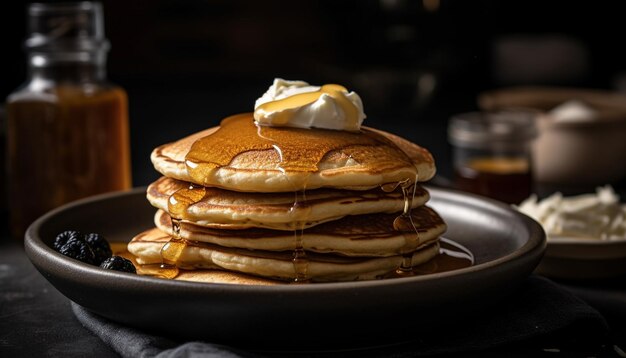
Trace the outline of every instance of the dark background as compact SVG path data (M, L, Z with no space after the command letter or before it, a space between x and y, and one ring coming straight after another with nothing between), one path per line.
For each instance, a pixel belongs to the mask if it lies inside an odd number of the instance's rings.
M125 88L129 94L134 186L146 185L158 177L149 160L149 152L156 146L216 124L226 115L253 110L254 100L264 92L275 77L306 80L313 84L340 83L362 95L367 115L366 124L396 133L430 149L437 160L439 173L450 176L450 149L446 135L447 120L454 114L477 109L476 96L486 90L528 84L584 87L626 91L626 23L620 1L516 0L349 0L301 1L188 0L103 0L107 36L112 44L108 64L109 79ZM3 246L5 267L18 267L13 274L5 277L6 285L4 326L13 330L5 343L60 356L96 348L97 355L108 353L102 342L79 327L69 310L69 302L46 283L14 246ZM0 3L0 98L4 98L26 80L26 59L22 47L26 26L26 2L6 0ZM623 337L623 290L579 290L575 291L610 319L614 336ZM0 237L8 238L5 200L0 190ZM4 150L5 128L0 109L0 151ZM4 186L5 175L2 171L0 187Z
M446 137L446 122L452 114L476 109L476 96L482 91L515 85L532 84L621 89L625 82L626 57L624 21L619 2L458 0L300 1L153 0L104 1L106 34L112 45L108 59L109 79L125 88L129 93L134 185L145 185L157 177L149 162L149 153L155 146L217 123L226 115L253 110L253 101L263 93L275 77L306 80L313 84L338 83L358 92L365 101L366 124L398 133L430 149L439 161L440 173L448 176L450 151ZM20 47L25 35L25 2L13 2L1 6L2 67L0 97L4 98L26 79L25 55Z

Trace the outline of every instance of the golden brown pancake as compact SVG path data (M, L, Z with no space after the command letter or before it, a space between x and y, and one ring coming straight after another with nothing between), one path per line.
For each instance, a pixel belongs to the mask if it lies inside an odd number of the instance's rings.
M417 242L408 241L415 237L395 230L393 224L399 214L373 214L345 217L339 220L327 222L302 231L301 235L303 249L312 252L341 254L347 256L391 256L399 254L406 250L407 245L423 246L432 242L445 232L446 226L442 219L430 208L423 206L412 210L413 223L419 234ZM252 228L241 230L228 230L214 229L198 226L188 222L181 222L180 227L180 236L185 239L229 247L243 248L253 250L276 251L294 250L295 240L293 231L281 231L258 228ZM162 232L173 235L172 226L170 217L164 211L158 211L155 217L155 224Z
M383 184L404 181L426 181L435 175L434 159L427 150L397 136L381 131L363 127L359 133L318 129L256 127L251 114L247 113L226 118L221 125L192 135L175 142L158 147L152 152L151 159L156 169L165 176L200 185L247 192L288 192L325 187L362 190Z
M185 248L177 262L177 266L184 269L217 269L288 281L293 281L296 277L296 268L293 262L293 253L289 251L276 252L257 250L249 250L234 248L228 248L211 244L190 242ZM400 266L403 259L402 255L383 257L348 257L329 254L307 253L306 260L305 279L316 282L333 281L349 281L375 279L395 270ZM141 264L152 264L161 263L160 249L171 238L157 229L151 229L135 237L128 245L128 250L136 257L136 261ZM410 254L411 260L411 266L417 266L426 262L438 254L439 250L439 243L435 241Z
M175 279L177 280L199 282L206 283L219 283L245 285L269 285L286 284L285 282L246 274L238 272L215 269L193 269L191 270L180 270L179 274Z
M402 211L404 206L404 196L400 188L388 193L379 188L366 191L353 191L323 188L314 190L307 190L304 194L300 193L244 193L215 188L206 188L202 200L188 207L184 214L185 220L204 227L230 229L243 229L253 227L267 228L277 230L290 230L306 228L325 222L338 219L348 215L356 215L382 212L387 213ZM189 188L189 184L178 180L162 177L148 187L147 198L153 206L168 212L168 200L171 195L182 189ZM429 198L427 191L418 186L412 201L413 208L423 205Z
M429 198L428 193L414 183L430 180L435 174L434 160L427 150L392 134L366 127L357 132L313 129L256 126L250 112L225 118L219 126L158 147L152 152L151 159L156 169L165 176L149 186L147 196L152 205L160 209L155 216L155 228L137 235L127 246L139 264L159 264L165 260L184 270L178 279L207 280L211 282L232 281L245 283L308 280L316 282L365 280L383 277L400 268L414 267L429 261L439 253L439 237L446 229L446 225L436 212L424 205ZM173 234L178 237L170 242Z
M230 271L201 269L194 269L192 270L179 270L178 275L174 278L177 280L198 282L207 283L219 283L249 285L266 285L287 284L283 281L280 281ZM137 273L141 275L156 275L160 270L152 266L143 266L138 263L135 256L128 251L128 243L112 242L111 247L114 256L121 256L131 261L137 269Z

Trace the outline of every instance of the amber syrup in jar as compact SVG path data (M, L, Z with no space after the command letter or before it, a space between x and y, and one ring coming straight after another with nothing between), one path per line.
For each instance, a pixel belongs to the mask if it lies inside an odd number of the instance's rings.
M31 4L28 9L30 35L25 44L28 54L28 77L26 83L7 98L7 156L11 234L20 238L28 225L45 212L70 201L96 194L131 188L131 182L127 96L123 89L106 81L105 64L108 43L104 37L101 4L82 1L81 3Z
M530 168L530 164L526 158L505 157L499 158L484 157L472 159L456 168L454 182L456 187L461 190L479 194L512 204L518 204L529 196L532 191L532 178Z
M475 112L458 115L451 119L448 129L450 142L453 146L454 183L457 189L485 196L511 204L518 204L532 193L532 164L530 152L530 146L536 134L534 121L535 113L528 111L505 111L501 112Z

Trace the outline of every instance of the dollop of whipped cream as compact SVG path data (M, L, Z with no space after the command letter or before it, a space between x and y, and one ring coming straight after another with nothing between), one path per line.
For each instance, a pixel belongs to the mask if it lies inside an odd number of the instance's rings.
M312 86L303 81L292 81L276 78L271 86L255 103L254 118L257 124L267 126L282 126L304 128L319 128L337 130L358 131L363 121L366 117L361 99L355 92L350 92L342 86L333 84L321 86Z

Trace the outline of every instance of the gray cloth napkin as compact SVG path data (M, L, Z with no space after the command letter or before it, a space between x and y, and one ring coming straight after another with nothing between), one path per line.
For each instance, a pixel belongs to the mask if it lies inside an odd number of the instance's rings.
M500 349L500 353L510 350L522 350L539 353L543 349L589 349L593 351L605 343L609 332L606 321L595 309L547 279L533 275L528 278L519 291L502 301L499 305L489 308L489 314L463 325L452 325L443 331L420 335L419 341L376 348L335 352L299 352L305 356L404 357L423 356ZM178 342L162 337L150 335L132 328L125 327L94 314L72 302L73 312L81 323L123 357L154 357L163 358L186 357L209 357L232 358L236 357L289 356L294 352L251 352L208 342Z

